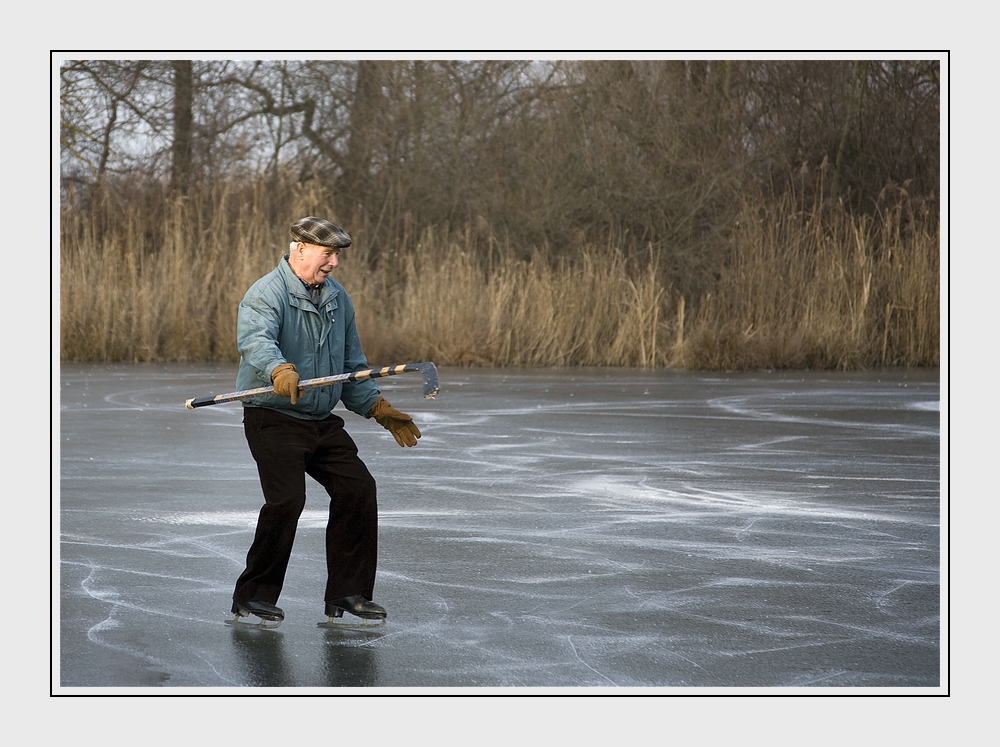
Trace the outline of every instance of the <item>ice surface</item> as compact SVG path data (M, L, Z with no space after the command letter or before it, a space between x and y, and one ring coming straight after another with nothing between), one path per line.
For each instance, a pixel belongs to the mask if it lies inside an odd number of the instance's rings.
M325 493L312 483L282 597L286 618L278 631L242 630L224 624L261 501L256 471L242 434L239 403L185 410L185 400L233 390L235 370L218 366L111 366L66 364L61 371L58 504L54 515L60 526L57 683L65 688L207 687L522 688L934 688L940 684L941 451L938 371L719 375L601 369L478 370L442 368L440 395L428 401L406 376L377 382L394 405L414 416L424 435L415 449L402 449L375 423L342 412L363 456L379 483L381 560L375 599L389 610L388 624L375 631L325 630L316 626L323 618Z

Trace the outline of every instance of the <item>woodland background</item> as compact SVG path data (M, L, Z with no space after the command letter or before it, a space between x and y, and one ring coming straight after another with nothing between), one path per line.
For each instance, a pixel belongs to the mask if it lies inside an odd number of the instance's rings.
M354 300L365 350L372 366L427 359L442 365L600 365L721 369L934 366L940 365L940 64L935 60L827 60L387 61L65 60L60 65L60 356L67 361L235 361L235 309L246 288L287 252L289 224L303 215L320 215L342 226L355 239L336 274Z

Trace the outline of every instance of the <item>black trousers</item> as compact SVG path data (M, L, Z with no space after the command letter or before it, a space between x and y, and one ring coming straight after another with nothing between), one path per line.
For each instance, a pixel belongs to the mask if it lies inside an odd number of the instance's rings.
M371 600L373 596L377 558L377 493L375 480L359 456L356 445L344 428L344 420L334 414L321 421L297 419L269 408L244 408L244 430L253 457L256 461L265 503L260 511L254 539L247 556L246 568L237 581L233 597L238 602L263 601L275 604L280 594L291 553L298 520L306 501L305 475L309 475L324 487L330 498L329 517L326 534L327 578L324 601L355 595Z

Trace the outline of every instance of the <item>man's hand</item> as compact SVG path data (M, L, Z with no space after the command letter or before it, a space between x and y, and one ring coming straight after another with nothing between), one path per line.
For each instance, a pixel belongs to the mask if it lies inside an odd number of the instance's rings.
M292 405L296 404L298 396L301 396L305 391L297 385L300 379L293 364L287 363L278 366L274 369L271 375L275 393L289 398Z
M409 447L415 446L421 434L411 417L399 411L390 405L383 397L379 396L368 415L373 418L386 429L390 431L399 445Z

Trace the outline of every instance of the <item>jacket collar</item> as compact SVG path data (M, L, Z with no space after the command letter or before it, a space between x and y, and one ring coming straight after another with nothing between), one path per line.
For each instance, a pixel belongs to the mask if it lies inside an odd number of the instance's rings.
M286 287L291 295L306 300L312 301L309 290L305 282L294 273L288 261L289 255L285 254L279 264L279 268L285 281ZM322 285L318 307L336 296L338 291L331 279L327 278Z

